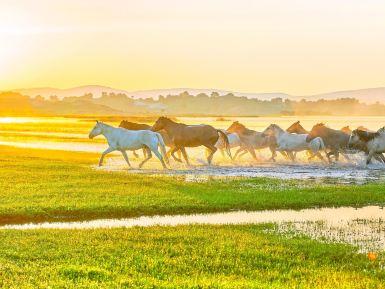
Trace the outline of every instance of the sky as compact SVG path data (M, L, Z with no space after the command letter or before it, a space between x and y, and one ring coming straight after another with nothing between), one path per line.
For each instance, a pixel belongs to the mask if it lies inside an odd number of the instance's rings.
M95 84L130 90L138 90L182 87L223 89L244 92L284 92L296 95L304 95L339 90L385 86L385 1L379 0L280 0L238 0L234 1L218 0L144 0L110 1L86 0L0 0L0 90L16 88L48 87L65 88L82 85Z

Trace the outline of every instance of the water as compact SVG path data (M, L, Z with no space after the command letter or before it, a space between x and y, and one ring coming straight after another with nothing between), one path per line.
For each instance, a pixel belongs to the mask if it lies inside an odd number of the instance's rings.
M0 227L1 230L69 229L92 229L129 228L137 226L143 227L160 226L173 226L198 224L213 225L228 225L274 223L277 225L273 232L285 235L291 237L295 235L305 235L311 238L325 242L332 242L345 243L357 246L360 252L380 251L385 249L385 211L382 207L376 206L366 206L368 207L356 208L349 207L293 210L271 210L251 212L241 211L220 213L185 215L172 215L119 219L103 219L79 222L56 222L34 223L15 225L5 225Z
M289 180L293 179L304 180L313 180L318 182L348 184L364 184L370 182L374 182L385 181L385 165L377 163L366 166L364 156L359 156L351 163L342 162L338 164L329 165L318 162L309 163L304 161L293 163L286 161L280 161L276 163L266 162L256 162L252 163L246 162L233 162L221 159L219 164L211 166L203 165L197 165L191 168L179 163L171 162L171 170L162 170L158 160L153 158L149 164L144 166L144 169L134 169L128 170L127 165L124 161L121 156L109 158L101 168L96 165L92 166L95 170L118 172L125 172L131 174L162 175L184 177L186 182L206 182L213 179L236 178L244 178L267 177Z

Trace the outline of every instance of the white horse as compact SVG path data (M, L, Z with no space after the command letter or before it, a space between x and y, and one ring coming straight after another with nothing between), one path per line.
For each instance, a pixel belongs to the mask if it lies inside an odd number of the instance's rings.
M152 151L162 163L163 168L167 169L164 160L168 163L168 159L166 154L165 145L161 135L158 133L148 130L129 130L122 128L117 128L98 121L97 120L96 124L89 134L89 138L91 139L99 135L103 135L107 140L109 146L102 154L99 162L99 166L102 166L105 155L114 151L120 151L122 154L129 167L132 168L127 155L126 150L131 150L131 151L143 148L146 152L146 158L140 163L139 168L152 157ZM161 153L157 150L159 145Z
M325 160L322 156L319 151L321 150L325 150L325 146L322 138L318 137L315 138L309 142L306 141L308 134L296 134L287 132L275 124L272 124L266 128L263 133L265 135L270 135L275 136L277 144L277 151L285 151L293 162L295 159L293 152L297 152L301 151L310 150L313 154L309 159L309 160L316 156L322 160Z
M221 129L221 131L227 135L228 140L230 149L233 148L238 147L241 145L241 141L237 133L229 133L225 130ZM224 152L225 148L226 150L226 145L224 139L220 137L215 145L216 148L219 149L223 157L225 155Z

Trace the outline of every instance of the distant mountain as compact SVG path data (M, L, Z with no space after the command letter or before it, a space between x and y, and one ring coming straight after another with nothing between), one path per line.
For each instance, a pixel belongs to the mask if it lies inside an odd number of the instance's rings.
M342 98L355 98L362 102L371 104L376 102L385 103L385 87L352 90L340 91L312 95L296 96L283 93L245 93L226 90L210 89L177 88L169 89L142 90L136 91L130 91L112 88L111 87L96 85L89 85L65 89L49 88L16 89L12 91L33 97L40 95L46 98L52 95L56 95L61 99L65 97L76 96L81 96L88 93L92 93L94 97L99 98L103 92L116 94L123 93L130 97L139 98L152 98L157 99L159 95L167 96L168 95L177 95L185 91L192 95L196 95L202 93L209 95L213 92L217 92L221 95L232 93L237 96L244 96L250 98L257 98L261 100L270 100L274 98L279 98L295 100L305 99L310 100L326 99L328 100Z
M350 98L355 98L361 102L371 104L376 102L385 103L385 87L380 87L376 88L372 88L353 90L339 91L328 93L319 94L307 96L299 97L296 98L304 98L308 100L313 100L324 99L331 100L329 99Z

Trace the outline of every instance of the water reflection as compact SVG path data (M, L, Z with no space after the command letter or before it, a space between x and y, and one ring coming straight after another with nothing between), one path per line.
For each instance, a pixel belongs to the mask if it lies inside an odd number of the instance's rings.
M385 211L382 207L376 206L366 206L368 207L356 208L348 207L295 210L274 210L250 212L241 211L221 213L186 215L172 215L119 219L103 219L80 222L56 222L34 223L15 225L5 225L0 227L0 229L28 230L37 229L82 229L115 228L121 227L126 228L138 226L144 227L157 226L171 226L201 224L219 225L228 224L248 224L271 223L277 224L277 228L274 232L287 235L303 234L318 240L330 242L339 242L348 243L359 247L360 251L365 252L376 250L385 250Z

